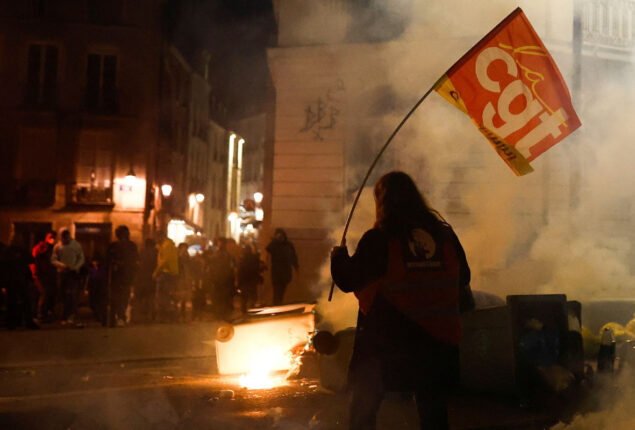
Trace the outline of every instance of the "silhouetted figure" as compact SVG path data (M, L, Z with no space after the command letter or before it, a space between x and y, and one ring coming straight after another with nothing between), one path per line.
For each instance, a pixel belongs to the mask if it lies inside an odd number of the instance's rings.
M43 322L51 322L54 318L55 303L57 295L57 273L56 269L51 262L51 258L57 234L53 231L49 231L46 235L44 239L35 245L32 251L34 262L31 267L35 284L38 290L39 294L37 309L37 317Z
M190 272L192 279L192 319L203 319L207 301L207 290L205 287L205 270L206 260L203 253L199 253L190 259Z
M91 260L88 270L87 279L87 283L89 294L89 303L95 317L104 327L107 323L108 280L108 272L105 260L100 254L96 253Z
M349 380L352 390L350 429L374 429L377 411L385 391L410 391L415 393L422 429L448 429L447 397L451 389L458 383L459 367L460 311L474 308L474 302L469 285L470 272L463 249L452 229L435 210L430 209L410 177L402 172L392 172L383 176L375 186L376 218L374 228L366 232L360 240L354 255L350 258L345 246L334 248L331 255L331 273L338 287L345 292L354 292L360 302L353 356L350 363Z
M30 267L34 260L30 253L23 246L17 235L10 245L4 252L4 258L6 274L6 281L5 285L7 296L7 327L11 330L23 324L26 328L33 329L38 329L39 327L33 320L32 313L30 292L33 285L32 273Z
M52 264L56 267L60 278L60 284L62 295L64 299L63 319L67 323L74 324L78 303L81 286L81 278L80 271L84 263L84 255L80 244L72 238L69 230L63 229L60 235L60 239L55 245L52 253L51 260Z
M108 248L108 264L110 272L110 325L124 326L126 322L126 312L130 297L132 285L138 270L139 264L139 254L136 244L130 240L130 234L127 226L123 225L115 229L115 234L118 240L110 244Z
M134 288L135 312L134 317L135 321L146 321L152 318L153 310L153 306L156 290L156 283L152 276L157 264L158 251L154 240L149 238L145 242L144 247L140 254L140 264Z
M210 260L210 278L213 283L213 296L212 300L214 313L216 317L224 320L229 320L233 311L233 299L235 291L235 262L233 257L228 251L226 247L226 240L220 239L218 242L218 249L213 255Z
M179 272L179 277L175 299L181 321L185 322L187 318L187 303L191 301L192 297L192 286L191 259L188 251L189 247L187 243L180 243L177 248L178 252Z
M250 243L246 243L242 251L242 255L238 265L237 275L238 279L238 288L241 293L242 312L244 313L258 301L257 292L258 285L262 282L262 278L261 274L263 269L263 264L257 251L254 245Z
M297 256L294 245L288 239L285 231L280 228L276 228L272 241L267 245L266 249L270 257L270 263L271 279L273 287L273 304L278 305L282 304L284 295L287 285L291 282L292 276L292 268L295 268L296 274L299 268Z

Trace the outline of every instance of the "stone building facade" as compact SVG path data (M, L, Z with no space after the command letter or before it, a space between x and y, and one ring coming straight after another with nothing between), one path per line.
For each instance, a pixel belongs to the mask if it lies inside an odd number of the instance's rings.
M2 150L0 228L0 240L7 241L13 235L22 236L29 246L37 233L47 229L70 228L83 245L88 255L103 250L116 226L123 223L130 227L133 239L140 240L148 228L157 141L161 39L160 0L137 0L125 2L77 2L64 0L59 2L0 2L0 87L2 92L0 128Z
M167 39L164 27L164 2L160 0L94 1L59 0L14 2L1 0L0 7L0 141L0 241L6 242L16 237L27 246L32 245L39 235L51 229L70 228L88 256L103 252L118 224L130 227L132 239L138 242L165 228L172 218L187 221L200 231L210 227L215 232L224 230L225 174L227 138L223 127L209 121L218 106L212 104L207 76L209 64L204 55L192 66ZM204 195L201 210L195 214L188 206L191 194ZM170 186L169 196L162 192L162 185Z

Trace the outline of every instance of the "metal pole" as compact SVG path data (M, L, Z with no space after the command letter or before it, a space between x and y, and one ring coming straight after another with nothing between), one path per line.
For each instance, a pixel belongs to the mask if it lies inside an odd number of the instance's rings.
M582 19L583 12L581 0L574 0L573 6L574 10L573 30L572 39L573 63L573 74L572 97L579 107L583 106L581 94L582 88L582 52L583 42ZM579 205L581 182L580 165L581 163L579 147L582 142L579 138L579 135L574 135L573 144L568 145L569 151L569 206L570 210L575 210Z
M370 166L359 188L354 200L346 221L340 244L340 246L345 246L346 242L346 235L354 212L363 189L372 171L382 155L392 141L395 136L414 112L435 88L438 86L439 80L432 86L426 92L415 104L399 124L387 140L379 152ZM332 300L334 288L334 281L332 281L329 294L328 301Z

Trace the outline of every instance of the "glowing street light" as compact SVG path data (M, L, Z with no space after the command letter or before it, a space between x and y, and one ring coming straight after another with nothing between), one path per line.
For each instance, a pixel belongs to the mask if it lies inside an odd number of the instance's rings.
M258 204L260 204L262 202L263 198L263 194L260 192L255 192L253 195L254 201Z
M170 196L172 192L172 186L168 184L163 184L161 187L161 192L163 196L164 197L166 198Z
M195 196L195 198L198 203L202 203L203 202L205 198L204 194L200 193L197 193Z

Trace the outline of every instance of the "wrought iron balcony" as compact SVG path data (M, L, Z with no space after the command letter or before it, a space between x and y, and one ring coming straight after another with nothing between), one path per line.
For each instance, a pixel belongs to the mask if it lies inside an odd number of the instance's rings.
M77 205L113 205L113 192L112 187L95 187L73 184L70 188L70 196L69 203Z

